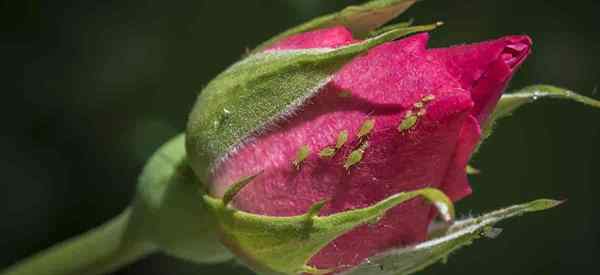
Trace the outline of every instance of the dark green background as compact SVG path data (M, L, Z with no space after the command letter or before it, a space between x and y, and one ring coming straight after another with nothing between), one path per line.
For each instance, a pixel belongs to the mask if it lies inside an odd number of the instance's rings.
M251 48L271 35L310 18L360 1L295 0L279 1L15 1L1 1L0 12L2 83L0 153L0 267L4 267L29 254L100 224L123 209L131 198L137 175L149 154L166 139L183 130L187 114L198 92L209 80ZM498 239L480 241L452 256L447 264L437 264L423 274L586 274L595 268L600 246L597 197L600 193L600 111L567 102L545 101L526 108L502 122L475 160L475 165L484 172L471 180L475 194L457 205L464 216L542 197L569 199L561 208L514 219L500 225L506 230ZM599 82L600 48L597 19L600 9L599 1L485 0L442 1L426 0L408 11L401 19L415 18L419 24L443 19L448 25L433 33L431 47L489 39L508 34L529 34L535 42L534 53L514 79L512 88L534 83L550 83L568 87L590 96ZM248 274L244 269L226 264L214 267L197 266L161 256L153 256L122 270L117 274Z

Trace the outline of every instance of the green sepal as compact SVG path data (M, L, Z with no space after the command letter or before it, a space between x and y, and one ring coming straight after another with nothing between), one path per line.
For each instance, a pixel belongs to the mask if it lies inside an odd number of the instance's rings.
M162 251L172 256L197 263L218 263L231 260L233 256L218 240L214 216L209 213L202 199L203 194L202 183L197 180L187 161L184 143L184 135L180 134L163 145L150 157L141 174L138 181L137 190L132 207L131 222L140 228L142 238L155 245Z
M600 101L584 96L563 88L549 85L532 85L508 94L504 94L499 101L491 117L494 120L508 116L520 107L528 103L534 102L539 99L546 98L554 98L571 100L577 102L596 108L600 108Z
M412 26L412 25L414 21L415 20L411 19L409 21L397 23L382 27L383 28L376 29L370 32L369 31L368 37L373 37L379 35L388 31L392 29L406 28Z
M356 227L378 219L390 209L406 201L419 196L433 204L447 221L451 221L454 216L453 202L440 191L432 188L425 188L414 191L396 194L372 206L364 208L351 210L327 216L319 216L318 213L327 201L319 201L303 215L284 217L265 216L243 212L223 203L221 199L214 198L208 195L204 195L204 201L217 220L223 242L227 244L245 264L260 274L297 274L301 272L326 273L332 270L318 270L307 265L311 257L336 238Z
M478 169L470 165L467 165L465 170L468 175L477 175L481 173L482 172Z
M577 102L596 108L600 108L600 101L576 93L567 89L549 85L531 85L518 90L514 92L502 95L491 115L482 127L482 142L491 135L496 122L500 119L511 115L515 111L526 104L531 103L544 98L553 98L571 100ZM481 143L480 143L475 151L477 151Z
M528 213L548 209L560 205L560 201L541 199L527 203L513 206L499 210L477 217L458 221L449 227L444 227L443 231L434 232L435 236L429 240L412 246L390 250L370 258L362 264L342 273L345 275L404 275L417 272L439 261L445 261L451 253L461 248L469 245L475 240L485 237L494 239L502 230L492 227L497 223L503 220Z
M257 173L257 174L243 178L238 181L230 186L224 194L222 198L222 201L224 205L226 205L230 203L237 194L240 191L255 178L262 173Z
M350 29L355 37L362 38L367 37L372 31L401 14L416 2L416 0L374 0L358 6L349 6L338 12L318 17L310 21L287 30L264 42L255 48L252 53L260 52L287 37L293 35L318 29L342 25ZM403 23L400 27L406 27L411 24Z
M316 49L281 51L269 51L253 55L233 65L210 82L200 95L190 115L186 134L188 154L193 168L202 180L207 181L209 172L214 163L223 158L250 135L263 129L276 120L290 115L309 98L315 95L322 86L326 84L338 69L356 56L378 45L417 32L434 30L439 24L432 24L391 30L380 35L351 45L334 49Z

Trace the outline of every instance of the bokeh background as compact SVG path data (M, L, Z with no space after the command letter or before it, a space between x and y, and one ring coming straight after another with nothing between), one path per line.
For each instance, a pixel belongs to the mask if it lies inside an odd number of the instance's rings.
M0 1L0 40L2 77L0 158L0 268L59 241L88 230L120 212L132 197L137 175L145 160L161 143L184 129L187 114L199 90L214 76L252 47L276 33L312 17L363 1L323 0L223 1L56 1ZM502 122L473 162L483 173L471 179L475 194L458 204L459 211L466 215L543 197L569 199L561 208L510 220L499 225L506 230L498 239L481 241L454 254L446 264L437 264L421 274L575 274L596 269L600 246L600 223L597 212L600 192L600 112L573 103L548 100L531 105ZM434 32L430 45L437 47L492 38L508 34L529 34L535 42L534 53L511 84L513 88L534 83L549 83L568 87L586 95L594 95L600 80L600 39L597 21L600 1L528 0L477 0L443 1L428 0L418 3L398 20L415 19L418 24L442 20L448 24ZM156 254L114 274L251 274L243 268L235 265L199 266Z

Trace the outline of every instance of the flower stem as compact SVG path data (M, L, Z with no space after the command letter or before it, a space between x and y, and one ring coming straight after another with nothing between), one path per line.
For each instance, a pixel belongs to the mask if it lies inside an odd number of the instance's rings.
M130 263L155 251L155 247L141 239L136 229L130 222L131 211L129 207L121 214L97 228L53 246L13 265L0 273L0 275L91 275L108 273L120 267Z

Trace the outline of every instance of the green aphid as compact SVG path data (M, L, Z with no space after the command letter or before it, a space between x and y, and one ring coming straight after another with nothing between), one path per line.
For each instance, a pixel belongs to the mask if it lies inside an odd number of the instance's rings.
M412 115L403 119L399 126L398 127L398 131L403 132L410 129L415 126L416 122L417 124L418 117L414 115Z
M336 152L336 149L331 147L327 147L325 148L319 152L319 156L322 158L329 158L334 156Z
M348 91L344 90L344 91L339 92L337 95L342 98L346 98L351 97L351 93Z
M302 163L310 154L310 150L308 146L306 145L304 145L300 147L296 154L296 158L295 159L292 163L293 165L296 169L300 169L300 167Z
M357 135L358 138L361 138L369 134L374 127L375 125L375 120L373 119L367 119L362 125Z
M428 95L422 98L421 101L424 102L429 102L434 100L435 98L435 96L431 94L429 95Z
M348 138L348 131L346 130L342 130L344 131L340 132L337 138L335 149L339 149L347 142Z
M344 168L347 170L351 168L353 166L357 164L362 160L364 152L368 146L368 142L365 142L357 149L351 152L347 158L344 164Z

